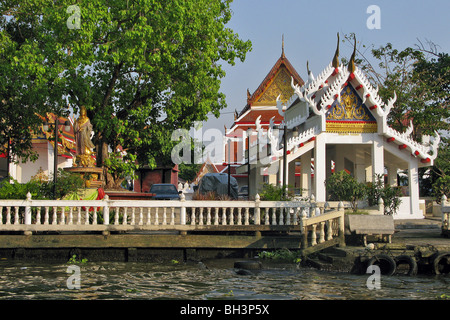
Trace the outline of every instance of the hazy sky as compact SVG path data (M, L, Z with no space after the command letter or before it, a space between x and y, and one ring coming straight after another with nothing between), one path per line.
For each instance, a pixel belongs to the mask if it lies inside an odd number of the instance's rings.
M226 94L228 107L222 110L220 119L212 117L204 125L204 129L217 128L223 131L224 124L229 128L233 122L235 109L239 111L246 105L247 87L252 94L281 55L282 36L284 33L285 54L302 78L306 80L306 63L308 59L310 69L316 77L331 61L336 48L337 32L341 33L341 40L344 34L355 33L358 41L367 46L374 44L376 48L390 42L396 48L401 50L407 47L414 47L419 38L424 43L429 40L440 46L438 52L450 52L450 0L440 0L421 1L413 0L377 0L367 1L363 0L345 1L319 0L235 0L231 5L233 17L227 26L234 30L244 40L252 40L252 51L248 53L246 60L242 63L238 60L235 66L224 65L227 75L222 81L222 92ZM367 22L374 12L367 13L367 9L371 4L380 7L380 29L368 29ZM353 49L350 45L341 43L339 56L349 58Z

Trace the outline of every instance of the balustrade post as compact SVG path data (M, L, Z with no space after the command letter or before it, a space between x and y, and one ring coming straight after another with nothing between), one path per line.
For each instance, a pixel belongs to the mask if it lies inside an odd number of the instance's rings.
M299 222L301 233L301 248L304 249L307 247L307 227L305 223L306 221L306 215L305 208L302 208L300 213Z
M310 217L312 217L316 215L316 210L315 212L316 206L315 198L314 194L312 194L310 200Z
M6 215L6 224L9 225L11 224L11 207L7 207L6 210L7 210Z
M316 224L312 224L311 226L312 230L311 235L311 246L313 246L317 244L316 238L317 240L316 230L316 226L317 228Z
M343 203L340 201L338 206L338 210L342 213L341 214L338 221L338 225L339 229L338 233L339 241L339 246L344 247L345 245L345 235L344 233L345 229L344 218L345 212Z
M328 241L333 239L332 222L332 220L328 220L326 221L327 231L327 235L326 240Z
M19 211L20 207L16 206L13 208L15 209L14 216L14 223L15 225L19 224Z
M103 199L104 203L103 210L103 224L105 225L109 225L110 219L110 215L109 200L109 196L107 195L105 195Z
M323 215L325 211L325 203L321 203L319 207L319 208L316 209L319 215Z
M72 205L69 209L69 219L68 224L71 225L73 224L73 208Z
M441 199L441 204L442 222L442 229L445 230L450 230L450 220L449 222L450 214L447 208L447 198L445 194L444 194Z
M186 223L186 215L185 196L183 192L180 197L180 201L181 205L180 210L180 221L181 225L185 225Z
M325 234L324 230L325 222L320 222L319 225L319 243L321 243L325 242Z
M139 216L139 220L138 225L143 225L143 207L140 207Z
M207 225L211 225L211 207L208 207L207 210L207 219L206 223Z
M260 198L259 194L256 194L255 199L255 203L254 220L254 224L256 225L260 225Z
M203 225L203 209L205 208L201 207L199 213L199 225Z
M384 202L382 198L380 197L378 201L378 210L379 214L385 215L384 214Z
M31 223L31 194L29 191L26 196L26 200L27 202L25 209L25 220L24 218L25 225L30 225Z

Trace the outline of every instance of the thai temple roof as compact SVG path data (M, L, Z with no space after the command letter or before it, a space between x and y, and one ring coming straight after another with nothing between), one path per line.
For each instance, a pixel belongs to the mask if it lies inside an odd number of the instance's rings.
M437 132L432 144L425 144L419 143L412 138L412 121L405 132L399 132L387 125L387 117L391 109L395 107L396 94L385 103L378 94L378 88L374 88L363 72L355 63L355 48L347 66L339 64L339 34L338 43L335 55L329 65L316 77L308 70L308 80L303 84L295 84L295 80L292 76L291 85L295 93L285 104L279 98L277 104L280 115L286 113L286 124L290 129L303 124L308 120L312 124L311 116L317 118L314 125L307 127L295 137L291 138L288 142L288 151L301 147L322 132L341 133L377 133L384 136L388 142L397 144L399 149L409 152L411 156L418 158L423 164L432 165L433 161L437 156L437 150L440 138ZM295 112L291 108L305 109L303 113ZM269 129L268 134L272 135L272 130ZM307 102L303 104L298 102Z
M68 158L72 158L76 153L76 145L72 120L69 118L62 117L58 117L59 126L58 147L58 155ZM54 148L54 130L51 126L46 132L42 125L39 132L34 133L32 142L36 144L49 142ZM50 123L50 124L55 123L56 115L53 113L47 113L46 116L38 115L38 116L43 122L46 121ZM70 130L67 132L64 124L68 119L70 123Z
M269 124L269 119L275 116L275 122L280 123L283 119L275 108L269 108L277 106L277 98L286 103L293 93L293 89L290 84L293 79L295 85L304 85L303 80L287 58L284 51L284 39L283 42L281 55L254 92L252 94L247 88L247 103L241 111L236 113L234 122L229 132L238 124L245 127L246 125L253 124L260 114L262 119L262 124Z

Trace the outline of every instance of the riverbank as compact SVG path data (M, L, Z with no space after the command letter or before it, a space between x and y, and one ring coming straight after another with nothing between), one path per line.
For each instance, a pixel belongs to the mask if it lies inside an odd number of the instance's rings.
M367 269L367 265L371 259L377 259L377 257L383 257L385 261L380 261L380 264L389 264L389 260L403 259L401 268L397 271L407 274L413 268L412 264L417 263L417 271L411 271L412 274L422 273L429 274L435 273L434 259L444 253L450 254L450 240L441 234L441 219L436 217L429 216L421 220L397 220L394 222L395 226L395 232L392 236L391 243L379 242L373 237L368 239L368 245L366 246L347 244L347 247L335 247L324 250L310 256L302 262L303 266L316 268L321 270L336 271L355 273L365 273ZM442 261L445 266L440 266L441 272L448 273L449 261ZM385 272L393 266L387 266Z
M184 234L177 232L158 232L100 233L48 232L44 234L27 235L14 233L1 235L0 260L51 261L65 262L75 255L79 259L86 259L90 261L151 262L190 261L206 263L220 259L229 259L230 266L236 261L245 259L253 260L263 251L276 251L284 248L294 252L300 249L301 235L294 230L288 232L276 231L277 226L269 226L272 231L229 233L224 229L220 234L204 232ZM346 239L346 246L331 247L302 258L301 264L290 262L291 267L310 267L322 270L359 273L365 273L368 260L379 255L386 255L394 259L399 256L406 255L415 259L421 267L421 271L431 264L433 255L444 252L450 252L450 240L441 235L441 220L436 217L428 217L421 220L395 220L395 232L392 236L391 243L381 242L376 237L368 237L367 241L369 244L366 248L359 243L352 243L350 238ZM281 265L272 259L258 259L264 268L271 268L274 264Z

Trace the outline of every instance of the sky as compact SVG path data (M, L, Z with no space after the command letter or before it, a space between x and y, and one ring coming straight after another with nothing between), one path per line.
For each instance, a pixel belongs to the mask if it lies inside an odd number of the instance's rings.
M281 54L282 35L284 35L285 55L303 79L307 79L306 64L309 60L309 68L316 76L330 63L336 49L337 35L338 31L342 41L344 34L355 33L359 46L363 44L369 46L373 45L377 48L391 42L394 48L401 50L419 44L418 39L424 43L429 40L438 45L438 52L450 52L450 0L438 0L421 1L413 0L393 0L389 1L379 0L347 0L343 1L321 0L235 0L231 5L233 15L227 26L236 32L242 40L251 40L253 49L248 53L244 62L237 60L235 66L223 65L226 75L222 80L221 90L226 96L227 108L222 110L219 120L212 116L203 125L203 131L213 127L222 131L225 124L228 129L233 123L235 109L239 112L246 106L247 90L254 92L275 63ZM368 29L367 21L373 23L374 11L366 11L371 4L379 7L379 29ZM340 57L350 58L353 48L348 42L340 45Z

